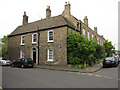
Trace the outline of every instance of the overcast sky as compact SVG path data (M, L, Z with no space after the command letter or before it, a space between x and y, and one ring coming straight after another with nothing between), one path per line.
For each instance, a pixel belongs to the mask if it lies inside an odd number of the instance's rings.
M87 16L88 18L88 23L90 28L93 29L95 28L93 27L98 27L98 34L102 35L107 39L112 42L113 46L114 45L114 43L117 50L118 38L118 1L120 1L120 0L69 0L71 5L71 14L77 18L83 21L84 16ZM1 38L5 35L9 34L14 31L17 27L17 26L22 25L23 14L25 10L26 12L26 13L29 17L29 18L28 22L32 22L42 19L40 18L45 18L46 14L46 9L47 5L50 5L51 11L52 16L56 16L62 13L63 12L65 3L68 0L0 0L0 12L1 10L0 17L0 38Z

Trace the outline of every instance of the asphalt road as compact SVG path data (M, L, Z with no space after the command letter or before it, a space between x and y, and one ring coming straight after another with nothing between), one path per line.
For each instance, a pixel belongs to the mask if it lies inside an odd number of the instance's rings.
M98 72L94 73L83 73L69 72L57 71L41 69L33 68L27 68L23 69L19 68L6 67L2 67L2 87L5 88L118 88L118 67L108 68L104 68Z

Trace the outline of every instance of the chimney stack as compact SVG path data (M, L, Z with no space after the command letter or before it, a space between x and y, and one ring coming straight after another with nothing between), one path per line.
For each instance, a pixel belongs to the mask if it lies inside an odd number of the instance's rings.
M97 32L97 27L94 27L94 30L96 34Z
M23 25L28 24L28 16L27 16L25 11L24 10L23 21Z
M50 18L51 17L51 13L50 6L47 6L46 13L46 19Z
M65 2L64 10L62 14L64 17L69 18L69 15L71 15L71 7L69 6L71 6L69 1L67 2Z
M88 27L88 19L86 15L84 18L84 25L85 23Z
M66 14L70 15L70 2L68 0L68 4L66 1L65 4L65 9L64 10Z

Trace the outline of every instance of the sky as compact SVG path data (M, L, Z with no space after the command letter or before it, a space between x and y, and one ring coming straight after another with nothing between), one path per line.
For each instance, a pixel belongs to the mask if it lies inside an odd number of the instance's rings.
M90 28L93 29L96 27L98 28L98 33L99 35L103 35L106 40L107 38L109 42L110 40L117 50L118 48L118 3L120 0L68 0L70 2L71 6L71 14L77 18L78 19L83 21L85 15L86 16L88 17L88 23ZM46 9L47 5L50 5L51 13L52 16L56 16L63 13L65 3L67 0L0 0L0 12L1 10L0 17L0 38L1 38L5 35L12 33L18 26L22 25L23 14L25 10L28 17L29 17L28 22L33 22L41 19L42 18L44 19L46 16Z

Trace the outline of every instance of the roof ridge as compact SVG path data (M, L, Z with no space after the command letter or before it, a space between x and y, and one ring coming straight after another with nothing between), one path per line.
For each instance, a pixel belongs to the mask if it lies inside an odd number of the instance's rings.
M48 20L45 18L43 19L41 19L36 21L30 22L24 25L20 25L17 27L24 26L34 23L45 20ZM61 16L61 13L60 15L54 16L49 19Z

